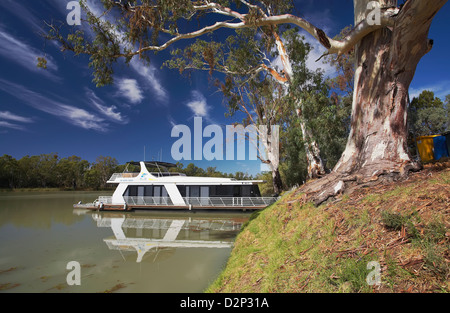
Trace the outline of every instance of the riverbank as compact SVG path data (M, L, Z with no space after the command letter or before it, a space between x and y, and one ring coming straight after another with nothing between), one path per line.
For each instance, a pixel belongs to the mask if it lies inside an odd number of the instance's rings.
M427 165L423 171L412 174L408 180L378 187L364 188L342 197L341 201L327 204L316 207L309 203L303 203L301 196L292 191L284 195L280 201L262 211L254 213L237 238L232 253L224 270L217 279L206 291L211 292L393 292L450 292L450 229L450 163ZM374 279L376 273L380 273L379 280Z

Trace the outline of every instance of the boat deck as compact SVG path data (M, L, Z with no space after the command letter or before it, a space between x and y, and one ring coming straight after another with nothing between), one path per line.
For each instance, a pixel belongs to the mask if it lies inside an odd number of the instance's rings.
M262 209L277 201L278 197L198 197L189 197L183 198L186 204L184 205L177 205L172 203L169 197L126 197L126 204L113 204L111 201L111 197L98 197L100 198L92 203L79 203L74 205L74 208L81 209L105 211L130 211L138 209L159 210L163 209L172 210L210 210L214 209L227 210L255 210Z

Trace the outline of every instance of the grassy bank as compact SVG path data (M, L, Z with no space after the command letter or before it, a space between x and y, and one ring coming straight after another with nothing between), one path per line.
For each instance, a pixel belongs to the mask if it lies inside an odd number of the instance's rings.
M414 174L405 182L359 190L343 197L340 201L316 207L302 202L302 197L293 191L288 193L277 203L260 212L255 213L236 239L236 243L225 269L206 292L449 292L450 232L450 168L441 166L430 166L421 172ZM381 285L369 285L365 279L377 268L366 266L373 260L380 266Z

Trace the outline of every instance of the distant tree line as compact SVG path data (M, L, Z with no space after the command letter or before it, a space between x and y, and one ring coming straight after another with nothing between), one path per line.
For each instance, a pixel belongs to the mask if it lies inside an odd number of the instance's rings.
M52 153L33 156L25 156L18 160L9 155L4 155L0 157L0 188L7 188L11 189L22 188L56 188L77 190L90 189L97 190L111 188L106 183L113 173L126 171L133 172L139 172L139 167L125 164L119 164L116 159L108 156L99 156L95 161L91 163L77 156L72 156L64 158L60 158L57 153ZM216 167L200 168L191 163L184 167L179 161L176 168L172 168L169 170L184 173L189 176L226 177L240 179L251 179L254 177L242 172L237 172L233 174L225 173L216 170Z
M139 167L125 164L119 164L116 158L101 156L91 163L77 156L60 158L57 153L51 153L34 156L25 156L18 160L6 154L0 157L0 188L56 188L77 190L90 189L94 190L112 188L106 183L113 173L126 171L133 172L139 172ZM339 158L345 146L349 121L349 113L351 93L343 93L339 96L332 97L335 102L331 104L323 97L318 97L314 99L316 109L320 108L320 113L316 114L316 118L311 118L309 122L312 129L320 129L317 139L322 148L321 152L326 168L331 169ZM450 94L443 102L430 91L424 91L410 102L408 119L409 129L408 143L411 155L416 154L415 139L419 136L439 134L450 130ZM296 116L291 114L287 116L280 133L280 171L284 190L296 185L301 185L308 177L307 164L305 160L304 140ZM260 174L252 176L242 172L230 173L222 173L214 167L200 168L191 163L186 166L178 162L176 167L168 170L179 172L191 176L224 177L240 179L258 179L266 181L260 187L262 194L267 195L273 194L272 177L270 172ZM339 84L350 80L341 74ZM314 124L317 120L322 127ZM346 66L339 65L342 69Z

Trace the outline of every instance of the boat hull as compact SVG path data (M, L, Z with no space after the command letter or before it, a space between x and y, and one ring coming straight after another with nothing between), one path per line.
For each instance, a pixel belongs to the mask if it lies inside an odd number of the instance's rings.
M82 209L96 211L122 211L145 210L239 210L243 211L252 210L258 210L263 209L267 207L267 205L255 206L248 207L244 206L182 206L170 205L172 206L150 205L119 205L109 204L97 205L93 204L75 204L73 207L76 209Z

